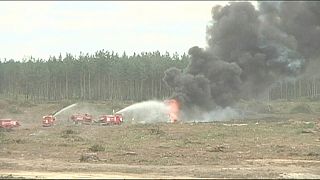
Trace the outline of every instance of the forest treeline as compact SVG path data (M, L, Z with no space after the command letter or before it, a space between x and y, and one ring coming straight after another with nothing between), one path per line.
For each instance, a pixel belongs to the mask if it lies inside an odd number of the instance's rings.
M101 50L91 54L85 54L81 53L77 57L67 53L63 58L61 54L57 57L53 56L47 59L36 59L31 57L22 61L10 60L0 61L0 96L6 97L12 99L22 99L28 101L34 101L38 102L45 101L72 100L120 100L141 101L151 99L164 99L171 96L172 90L163 81L164 72L171 67L176 67L183 70L188 65L190 58L188 54L178 55L177 53L171 54L168 53L162 54L158 51L152 52L145 52L129 56L124 53L121 55L109 51ZM288 100L296 99L302 97L315 98L319 98L320 82L319 78L299 79L292 81L283 81L275 83L269 90L269 100L283 99Z
M279 81L275 83L270 87L269 92L269 100L275 100L280 99L288 101L299 99L319 100L320 98L320 79L318 75L315 75L310 77L302 77L292 80L285 80Z
M172 54L166 53L162 54L158 51L154 52L145 52L129 56L124 53L122 55L104 50L100 50L92 54L86 54L80 53L79 57L67 53L63 58L61 54L57 57L54 56L47 59L36 59L31 57L22 61L8 60L0 62L0 94L5 97L35 101L53 101L65 99L70 100L127 100L140 101L150 99L163 99L170 96L172 92L165 84L162 80L165 70L171 67L185 68L190 60L188 54L179 55L176 53Z

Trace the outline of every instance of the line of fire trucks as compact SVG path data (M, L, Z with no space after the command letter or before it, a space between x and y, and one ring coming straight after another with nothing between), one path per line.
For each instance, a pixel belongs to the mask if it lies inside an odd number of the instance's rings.
M93 120L93 116L87 113L83 114L78 113L76 114L71 115L70 120L71 121L75 124L82 124L91 125L89 124L97 123L101 125L119 125L123 122L123 118L121 114L105 115L103 115L99 116L98 120ZM1 128L8 129L12 129L12 128L21 126L21 125L17 120L9 119L0 119L0 130ZM42 126L45 127L50 127L54 125L57 118L53 115L47 115L42 117Z
M78 113L70 116L70 120L74 122L74 124L90 124L97 123L101 125L120 125L123 121L123 119L122 114L118 114L118 113L111 115L103 115L99 116L98 120L93 120L93 116L87 113L83 114ZM163 102L169 107L169 109L168 113L171 123L174 123L178 121L179 117L179 113L180 105L178 101L174 99L170 99ZM0 129L2 128L9 129L20 126L20 124L18 121L11 119L0 119ZM42 122L42 126L44 127L48 127L53 126L56 120L56 118L53 113L53 115L49 115L43 116Z
M105 115L101 115L98 120L93 120L93 116L87 113L83 114L78 113L76 114L71 115L70 120L75 124L84 124L89 125L94 123L98 123L101 125L119 125L123 122L123 118L121 114ZM49 127L55 124L56 118L52 115L46 115L48 116L43 116L43 120L42 121L43 127Z

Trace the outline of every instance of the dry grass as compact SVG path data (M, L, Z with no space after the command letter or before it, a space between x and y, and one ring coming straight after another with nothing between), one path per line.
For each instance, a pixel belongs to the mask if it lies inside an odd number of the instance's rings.
M41 121L40 109L51 109L48 111L60 106L52 104L34 106L28 109L24 109L26 118L22 127L8 132L0 132L0 158L9 158L16 159L21 158L28 160L43 158L76 163L87 162L84 158L85 154L95 153L95 160L88 162L98 164L116 164L139 165L172 166L211 165L221 165L226 166L250 164L247 160L258 159L283 159L320 160L319 130L316 128L317 114L277 115L269 119L257 119L236 120L228 122L177 124L125 124L118 126L75 125L70 122L58 123L54 127L47 128L41 127ZM233 123L245 123L247 126L226 126ZM195 172L194 176L203 177Z
M224 163L225 164L233 164L248 159L275 158L310 159L320 160L319 152L320 152L319 142L316 141L319 136L319 132L315 131L314 121L308 124L284 121L277 123L262 121L257 124L253 121L247 122L248 126L226 126L225 123L185 124L160 124L156 125L148 124L144 124L113 126L87 126L89 125L63 127L58 125L52 128L37 128L26 130L21 129L9 132L3 132L1 137L6 150L14 153L4 156L13 158L17 155L26 152L25 158L37 158L47 155L57 158L77 162L83 152L99 152L99 159L105 159L105 163L132 164L155 165L204 165Z

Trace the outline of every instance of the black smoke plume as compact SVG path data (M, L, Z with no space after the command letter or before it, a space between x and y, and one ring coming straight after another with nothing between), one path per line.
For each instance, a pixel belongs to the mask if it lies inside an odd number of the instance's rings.
M271 84L280 79L287 77L294 77L304 72L308 64L313 60L319 58L320 40L320 2L260 2L257 10L250 2L232 2L225 6L217 6L212 8L212 17L211 26L207 26L207 41L208 47L204 48L200 48L196 46L189 49L189 54L191 58L191 62L186 69L182 70L175 68L168 69L165 73L164 80L168 86L174 89L173 98L181 102L183 112L187 113L188 117L196 112L208 112L221 107L223 108L234 105L240 98L254 98L266 91Z

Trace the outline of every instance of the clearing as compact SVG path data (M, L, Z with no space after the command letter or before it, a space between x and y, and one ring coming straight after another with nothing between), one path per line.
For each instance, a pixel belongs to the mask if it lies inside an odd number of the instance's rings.
M251 115L244 119L237 119L229 121L205 123L184 123L170 124L166 123L150 124L135 124L125 123L119 126L79 125L75 125L68 121L68 113L58 118L55 127L42 127L41 120L42 116L60 109L64 106L58 103L34 104L24 104L2 100L0 104L1 108L1 118L14 118L20 121L22 126L13 130L0 132L0 178L7 178L78 178L194 178L320 178L320 125L319 118L320 103L314 102L274 102L267 108L260 108L260 113ZM100 113L111 113L113 108L118 110L130 103L115 106L110 102L95 102L86 104L86 109L96 116ZM300 112L298 108L301 104L310 106L311 112ZM254 107L258 107L255 103Z

